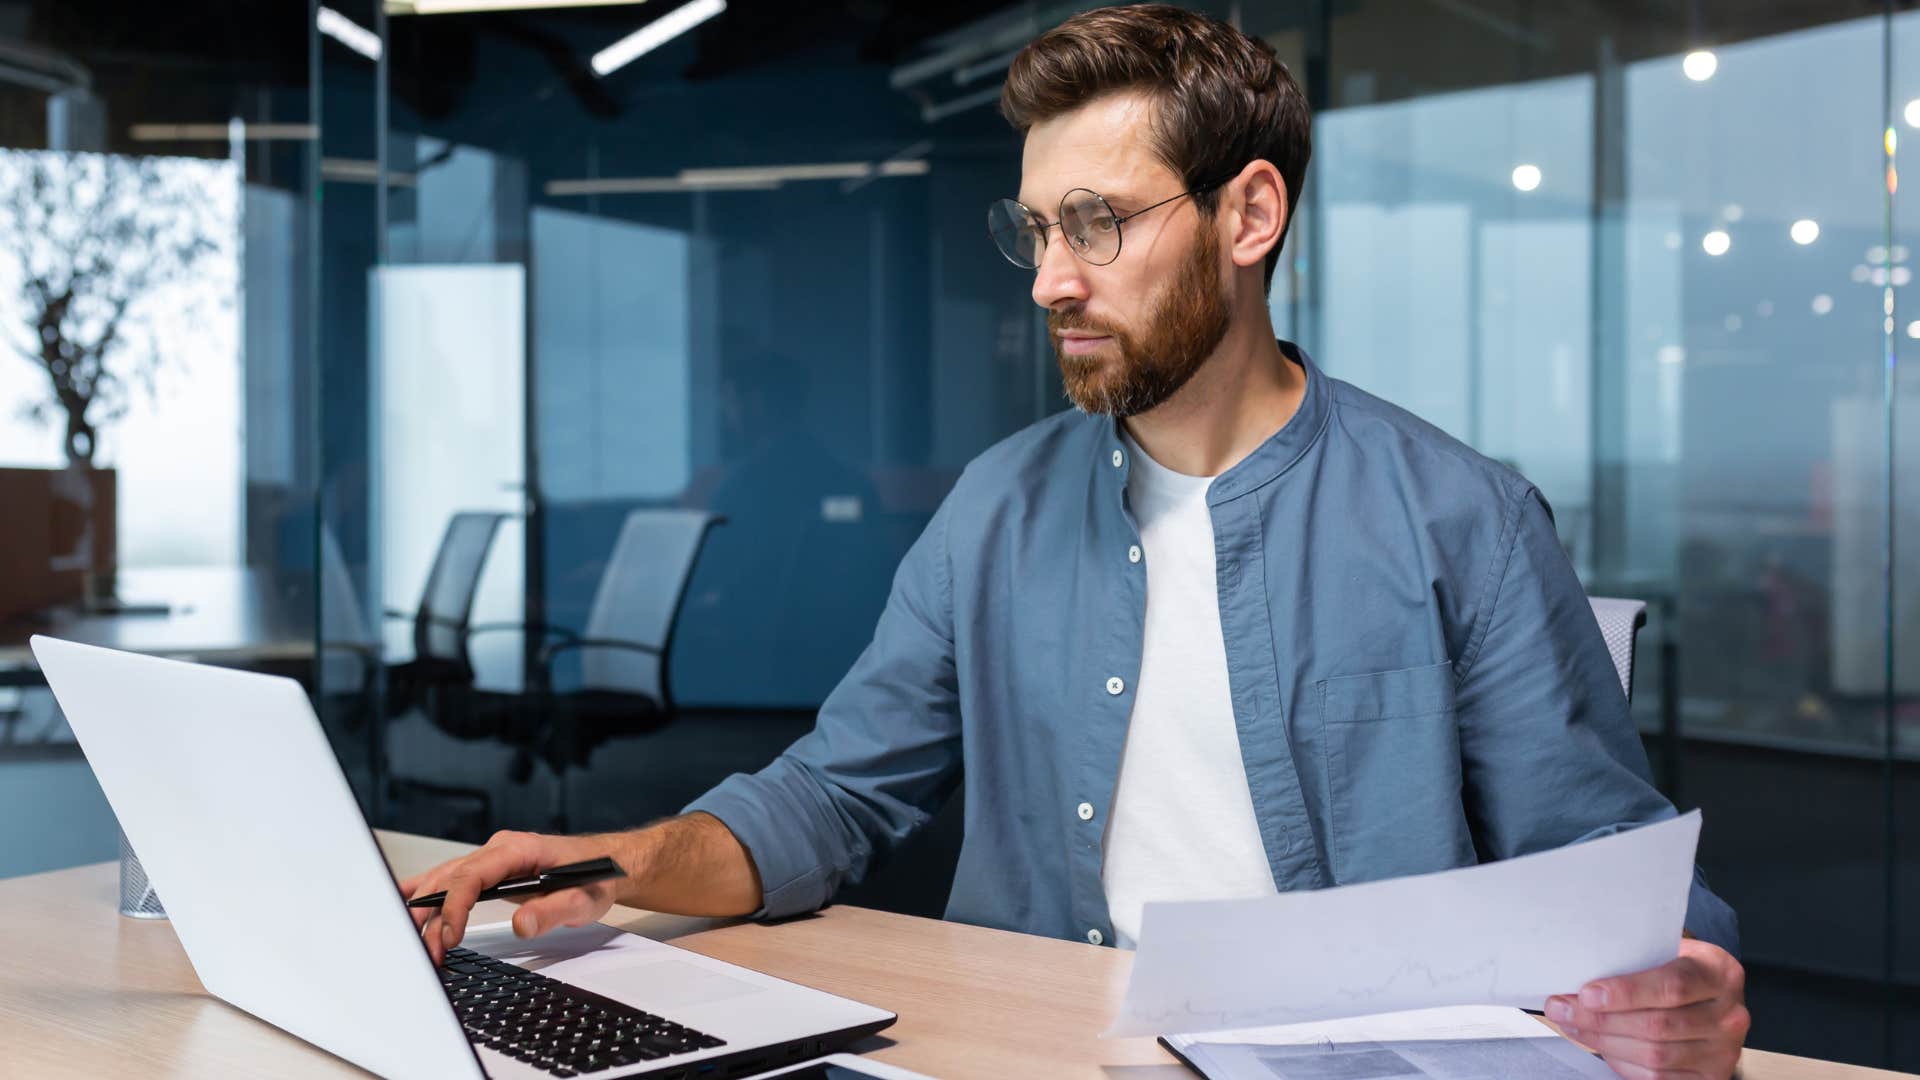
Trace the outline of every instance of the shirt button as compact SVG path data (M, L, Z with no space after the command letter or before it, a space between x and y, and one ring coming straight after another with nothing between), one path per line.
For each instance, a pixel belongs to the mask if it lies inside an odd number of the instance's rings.
M1140 562L1142 557L1142 553L1141 549L1137 544L1129 547L1128 555L1129 561L1136 564Z
M1093 928L1088 930L1086 936L1089 943L1097 946L1102 944L1104 940L1104 936L1098 928Z
M1124 458L1122 451L1117 449L1112 452L1111 459L1113 467L1120 467L1123 463Z
M1091 820L1094 815L1094 808L1090 803L1082 802L1077 808L1077 813L1079 818L1084 821Z
M1125 685L1123 680L1118 676L1108 678L1106 685L1106 689L1110 695L1119 695L1124 691Z

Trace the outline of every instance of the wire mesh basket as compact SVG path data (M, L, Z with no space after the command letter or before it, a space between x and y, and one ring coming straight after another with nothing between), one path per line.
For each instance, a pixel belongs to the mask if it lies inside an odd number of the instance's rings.
M166 913L143 867L122 830L119 834L120 866L120 913L125 916L146 919L165 919Z

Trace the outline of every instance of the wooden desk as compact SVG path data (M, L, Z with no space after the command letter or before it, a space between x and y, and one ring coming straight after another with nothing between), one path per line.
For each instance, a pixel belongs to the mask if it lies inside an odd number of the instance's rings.
M1193 1080L1150 1039L1103 1041L1096 1037L1123 994L1131 953L849 907L833 907L818 915L771 926L662 916L616 907L606 922L690 949L897 1011L900 1022L859 1047L875 1058L942 1077L1099 1077L1108 1080ZM101 864L0 882L0 1073L19 1076L346 1077L364 1073L204 994L168 923L128 920L116 914L117 865ZM1899 1074L1750 1051L1741 1074L1749 1080L1862 1080ZM389 859L404 876L468 849L463 845L396 834L381 835ZM511 907L497 901L480 907L475 922L506 918ZM289 908L288 931L325 913Z

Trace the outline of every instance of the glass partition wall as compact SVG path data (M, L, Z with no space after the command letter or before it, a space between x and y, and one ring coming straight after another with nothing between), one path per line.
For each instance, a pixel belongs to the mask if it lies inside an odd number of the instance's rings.
M311 440L314 119L310 99L309 28L298 12L131 9L85 1L0 3L0 876L110 859L118 852L114 819L25 645L38 632L308 677L315 654L315 583L310 539L316 457Z
M1674 5L1660 13L1617 5L1384 3L1243 5L1246 27L1302 50L1319 112L1315 167L1307 185L1308 242L1294 248L1292 288L1272 300L1329 371L1406 406L1532 479L1550 499L1564 544L1592 594L1645 599L1652 619L1639 641L1634 706L1659 782L1679 804L1705 810L1701 863L1741 916L1758 1045L1915 1067L1913 990L1920 945L1902 911L1912 910L1920 673L1920 584L1915 581L1911 354L1920 330L1909 307L1914 239L1898 177L1920 114L1920 13L1881 3Z

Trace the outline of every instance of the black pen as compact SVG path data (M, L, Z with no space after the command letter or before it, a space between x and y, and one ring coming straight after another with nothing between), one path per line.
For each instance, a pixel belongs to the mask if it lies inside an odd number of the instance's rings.
M476 901L527 897L624 876L626 872L608 856L596 859L552 868L533 876L505 880L480 892ZM408 901L409 908L436 908L443 905L447 893L440 891L414 898Z

